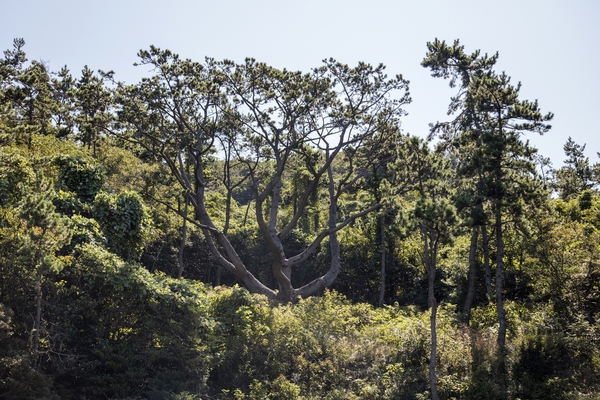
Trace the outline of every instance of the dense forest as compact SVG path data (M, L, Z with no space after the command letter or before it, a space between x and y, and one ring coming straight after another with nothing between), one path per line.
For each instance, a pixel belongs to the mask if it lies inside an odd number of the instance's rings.
M553 115L520 95L520 84L494 69L499 55L468 51L458 42L427 42L422 66L454 88L446 121L431 124L431 130L412 137L399 128L410 100L409 82L401 76L388 77L385 65L346 65L330 59L308 72L281 70L252 59L195 62L154 46L139 52L138 66L148 73L136 84L121 82L113 71L50 71L45 63L26 59L24 39L17 39L0 61L0 399L600 399L600 163L591 163L584 154L585 146L570 139L564 145L565 164L556 169L523 136L550 132Z

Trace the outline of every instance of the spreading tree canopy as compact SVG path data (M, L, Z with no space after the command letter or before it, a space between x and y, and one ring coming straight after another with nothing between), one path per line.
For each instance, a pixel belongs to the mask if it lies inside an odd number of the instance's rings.
M367 176L369 165L383 161L379 154L387 138L398 133L398 119L403 115L402 106L409 102L408 83L400 75L389 79L382 64L376 67L360 62L354 69L331 59L309 73L280 70L249 58L242 64L208 59L203 63L184 60L169 51L151 47L149 51L140 51L140 64L153 67L154 75L133 86L120 86L118 98L121 125L117 135L134 143L160 159L168 166L194 210L194 217L183 216L202 230L212 253L221 266L236 276L251 291L288 301L318 293L333 282L340 270L340 249L336 232L380 206L379 201L363 202L351 209L340 210L340 202L354 195L353 188ZM272 257L271 273L278 285L277 289L270 288L250 272L232 244L224 228L210 215L206 201L208 192L218 186L229 192L236 180L250 182L256 225ZM296 228L313 195L319 188L326 188L328 219L320 225L306 247L296 254L289 254L283 244L285 238ZM327 238L332 261L326 273L298 288L292 286L291 271L317 251ZM284 191L284 177L299 166L304 166L310 177L301 190ZM216 156L226 164L225 173L236 172L232 179L215 179L210 172L210 163ZM294 211L291 215L283 212L286 193L295 193Z

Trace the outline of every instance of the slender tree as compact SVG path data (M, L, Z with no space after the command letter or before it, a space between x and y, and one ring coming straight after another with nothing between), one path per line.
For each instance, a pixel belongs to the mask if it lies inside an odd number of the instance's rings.
M429 373L431 396L433 400L439 399L437 387L436 367L437 363L437 332L436 321L438 304L435 295L435 288L438 253L441 246L448 243L452 240L452 229L457 223L455 208L450 198L449 181L448 176L449 172L447 161L440 152L430 152L426 143L418 140L412 140L412 154L417 176L415 188L419 196L416 202L414 213L419 225L423 246L423 262L427 271L428 285L428 305L430 309L430 320L431 342L429 362Z
M112 102L112 97L110 92L105 85L105 81L112 78L112 72L101 75L95 75L93 71L86 65L82 71L80 79L74 85L75 106L76 112L74 119L77 127L79 141L85 146L92 151L93 156L97 157L97 148L101 134L109 124L112 118L111 110Z
M498 74L493 71L498 55L490 57L480 55L479 51L468 56L457 40L451 47L438 39L428 45L428 53L422 65L430 68L434 77L451 78L450 83L453 87L460 78L459 94L452 98L449 112L459 114L451 123L436 125L433 130L443 133L442 137L452 146L458 148L462 164L474 166L470 169L480 175L479 181L482 197L490 202L494 223L496 242L496 253L495 290L499 327L497 342L501 349L505 346L507 326L503 300L504 239L504 214L511 208L518 208L521 201L531 200L536 194L534 157L536 150L520 139L524 132L546 133L551 127L546 122L554 118L551 113L544 115L540 112L537 103L519 99L520 84L513 86L505 73Z
M4 51L5 59L0 61L0 100L2 104L8 104L12 111L11 116L15 119L13 123L18 126L16 141L24 141L30 149L32 145L32 137L33 133L46 134L54 134L52 123L52 114L55 108L55 103L52 97L52 87L48 67L43 62L35 61L26 66L27 59L23 48L26 42L22 39L14 39L13 50Z
M26 233L23 238L23 246L17 251L23 262L31 266L35 290L35 310L34 324L32 332L32 352L37 355L40 348L40 335L42 328L42 307L44 282L49 274L57 272L64 267L64 262L57 252L70 241L71 236L66 219L56 212L51 200L48 182L42 179L38 183L38 193L30 193L25 197L20 205L20 216L27 228Z
M567 158L564 162L565 165L555 172L556 180L555 186L561 199L566 200L578 196L583 190L594 188L593 175L593 170L589 162L589 158L584 155L586 145L580 145L576 143L569 137L563 148Z

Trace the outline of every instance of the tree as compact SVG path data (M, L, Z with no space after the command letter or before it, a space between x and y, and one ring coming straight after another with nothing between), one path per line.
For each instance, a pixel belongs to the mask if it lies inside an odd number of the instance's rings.
M410 101L406 92L407 82L400 77L387 78L382 65L374 67L361 62L355 69L328 59L323 66L307 74L276 69L250 59L240 66L228 61L218 63L208 59L204 65L180 58L170 52L151 47L150 51L140 51L141 64L153 66L157 74L134 86L122 87L119 95L121 121L125 124L120 136L140 145L163 160L186 193L195 211L195 217L187 220L202 229L213 255L223 267L240 279L249 290L286 301L291 301L320 292L334 281L341 267L337 232L358 218L380 207L380 203L373 202L358 209L339 210L340 200L352 195L351 189L365 176L366 170L357 165L356 159L360 157L365 160L362 165L377 161L378 141L373 139L378 135L391 134L396 128L398 119L403 113L401 107ZM278 291L268 287L251 274L219 224L207 212L206 195L218 182L209 175L210 157L217 149L215 145L225 135L235 134L235 140L228 141L233 147L235 159L225 160L242 165L253 192L255 221L272 257L271 271L278 285ZM319 227L310 244L298 254L288 255L282 242L296 228L313 194L322 182L326 186L329 200L327 225ZM282 191L284 174L288 172L293 157L314 161L311 157L314 150L319 152L317 164L313 166L309 184L298 196L295 213L284 218ZM299 288L293 288L291 281L292 268L309 258L327 237L330 241L331 265L325 274ZM186 161L191 162L190 175L185 172ZM227 129L233 124L240 127L235 130Z
M44 281L49 274L59 272L64 266L64 260L59 254L59 250L70 242L71 234L68 229L68 222L64 217L55 212L55 208L50 198L51 193L47 181L41 179L38 183L38 193L30 193L25 197L20 205L20 217L24 222L27 229L23 238L23 243L17 252L23 262L29 266L35 283L36 311L34 320L33 337L33 353L37 355L40 345L40 334L42 327L42 302Z
M378 231L374 236L379 239L380 255L380 279L378 305L383 307L386 291L386 273L388 246L386 238L389 236L385 226L393 225L398 206L394 200L409 188L410 176L398 172L395 165L401 162L400 160L410 157L410 150L404 154L403 150L413 140L409 137L402 135L399 130L395 135L385 135L382 139L378 162L365 166L369 174L363 186L365 190L369 192L377 203L381 203L382 207L378 211L377 225Z
M427 271L428 285L428 304L431 313L430 320L431 344L429 362L429 376L432 400L438 400L438 396L436 372L437 356L437 331L436 326L437 304L435 293L435 284L439 247L452 241L452 230L457 224L455 207L450 199L448 168L447 160L443 158L443 153L429 151L427 143L415 139L411 142L413 162L417 176L415 186L418 196L415 206L414 215L419 225L423 246L423 262Z
M12 109L12 116L20 127L16 141L24 141L31 148L32 133L49 134L54 134L54 129L51 123L52 114L55 108L55 104L52 98L52 87L47 66L43 62L33 61L26 67L27 58L23 49L26 42L22 39L15 39L13 43L13 50L4 51L5 59L0 61L0 101L4 104L9 104Z
M431 135L438 134L445 145L454 150L457 158L460 162L457 167L457 171L463 182L463 188L456 198L459 209L466 211L467 217L464 221L470 221L472 231L469 255L468 289L463 311L467 319L474 300L477 263L477 251L478 239L480 232L482 237L486 286L489 300L493 297L489 256L489 240L487 226L488 214L484 208L484 179L481 162L483 122L475 109L469 89L473 80L490 72L498 57L498 53L490 58L486 54L481 56L479 50L468 56L464 51L464 47L459 45L457 40L452 47L436 40L433 44L428 43L429 51L421 64L431 69L434 77L450 78L450 87L455 87L460 80L457 96L451 98L448 110L449 115L459 113L454 120L435 124L431 128Z
M462 151L462 160L466 163L474 162L474 171L481 174L482 196L491 202L496 238L496 267L495 282L496 304L500 327L497 341L500 348L504 348L507 328L503 302L504 241L503 236L504 225L503 216L509 210L522 209L522 201L531 201L538 193L535 183L534 149L521 139L523 132L536 132L543 135L551 126L545 123L554 117L551 113L542 116L536 101L519 100L520 82L515 88L506 73L498 74L492 71L498 56L481 57L479 51L468 56L456 40L452 46L436 39L433 43L428 43L428 53L422 65L430 68L434 77L451 78L450 85L454 86L457 79L461 79L459 94L451 100L450 112L460 112L454 123L437 126L433 129L445 132L449 143ZM467 147L463 143L472 144Z
M80 142L92 150L93 157L97 157L97 149L101 133L103 132L112 119L111 109L112 101L112 97L110 92L105 86L105 79L112 79L113 72L102 73L98 76L90 69L86 65L82 71L81 78L74 84L74 98L75 114L74 121L76 125Z
M556 188L561 199L566 200L575 197L585 190L593 188L593 170L589 163L589 158L584 156L584 152L586 145L581 146L576 143L569 137L563 148L564 148L565 154L568 158L564 161L565 165L556 171Z
M75 88L76 82L66 65L51 79L52 93L52 97L55 103L55 109L53 115L53 121L56 131L56 136L60 138L68 138L73 134L74 128Z

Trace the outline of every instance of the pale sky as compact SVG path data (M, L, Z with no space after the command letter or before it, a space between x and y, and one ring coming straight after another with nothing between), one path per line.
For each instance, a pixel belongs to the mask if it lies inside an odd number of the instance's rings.
M92 69L114 70L118 79L133 84L149 72L141 67L133 67L139 49L146 49L152 44L196 61L203 61L205 56L242 62L248 56L276 67L305 71L321 65L321 60L332 57L351 66L360 61L385 64L389 75L401 74L410 81L412 103L405 108L408 114L402 121L403 131L426 137L429 123L448 119L446 111L450 96L454 93L443 79L433 78L420 64L426 52L426 43L437 38L451 42L458 38L468 51L499 52L498 72L505 71L515 82L522 82L521 99L538 100L543 113L554 112L553 129L542 137L530 135L526 137L558 168L565 158L562 147L570 135L579 144L587 143L586 152L592 163L600 161L596 154L600 149L600 128L596 122L600 112L600 0L373 0L369 1L347 0L212 0L146 0L108 0L100 1L72 0L0 0L0 50L11 49L13 37L25 38L27 58L47 61L54 72L66 64L77 78L85 64Z

